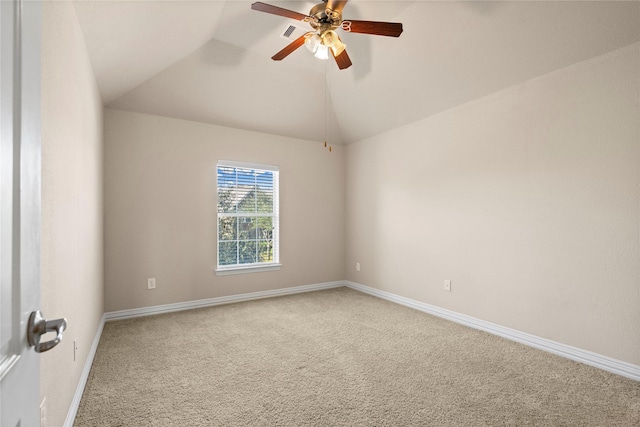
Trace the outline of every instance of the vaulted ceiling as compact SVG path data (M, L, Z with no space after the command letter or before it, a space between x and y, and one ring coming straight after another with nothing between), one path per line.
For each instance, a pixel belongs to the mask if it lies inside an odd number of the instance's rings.
M251 1L112 1L74 0L75 7L103 101L107 107L185 119L310 140L349 143L401 126L519 83L624 46L640 41L640 1L591 1L507 2L469 1L349 1L342 13L345 19L403 22L404 33L398 38L340 32L354 66L340 72L334 62L316 59L302 47L279 63L269 59L291 41L280 36L289 23L306 28L306 23L251 10ZM315 2L263 0L265 2L306 14Z

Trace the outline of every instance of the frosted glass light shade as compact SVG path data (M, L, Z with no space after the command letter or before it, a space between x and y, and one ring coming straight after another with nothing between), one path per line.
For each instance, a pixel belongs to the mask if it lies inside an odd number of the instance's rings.
M317 34L312 34L305 38L305 46L310 52L315 54L317 52L318 48L321 44L321 39L319 35Z
M336 32L332 30L327 30L322 36L322 42L329 47L332 47L339 40L338 36Z
M334 56L338 56L345 50L346 46L340 39L336 32L332 30L328 30L321 37L323 44L331 48L334 54Z
M324 45L320 44L322 45L319 45L316 52L314 56L319 59L323 59L324 60L328 59L328 47Z

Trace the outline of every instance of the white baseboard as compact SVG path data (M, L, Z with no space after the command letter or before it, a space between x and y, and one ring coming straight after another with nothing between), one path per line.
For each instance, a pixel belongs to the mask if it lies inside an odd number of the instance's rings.
M640 366L567 345L502 326L452 311L366 286L355 282L345 281L344 283L347 287L439 317L470 327L480 330L570 359L576 361L635 380L640 382Z
M75 419L80 403L90 372L96 352L105 323L105 316L103 315L100 322L86 360L84 366L77 388L69 408L65 422L63 427L73 427Z
M126 319L131 318L172 312L231 303L265 298L320 290L346 286L345 282L339 281L307 285L264 291L212 298L178 303L169 304L125 310L104 313L106 321Z

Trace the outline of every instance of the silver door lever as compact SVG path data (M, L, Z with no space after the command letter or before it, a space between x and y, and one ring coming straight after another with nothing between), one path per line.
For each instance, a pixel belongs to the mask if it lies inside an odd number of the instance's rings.
M39 353L48 351L61 342L63 333L67 326L67 322L65 318L48 321L43 317L42 313L38 310L31 313L28 326L27 337L29 345L34 347L35 351ZM40 343L41 336L49 332L55 332L56 336L53 340Z

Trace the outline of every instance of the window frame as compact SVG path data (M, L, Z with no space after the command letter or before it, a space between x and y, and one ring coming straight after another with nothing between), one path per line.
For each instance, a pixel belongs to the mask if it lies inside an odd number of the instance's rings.
M280 270L282 265L279 258L279 243L280 239L279 230L279 167L277 166L235 161L219 160L216 166L216 267L215 272L217 276L250 273ZM220 265L220 217L228 217L271 217L273 224L273 261L242 264ZM221 167L229 167L234 168L249 169L253 171L267 171L273 173L273 204L272 215L266 215L257 212L241 215L237 212L231 215L223 212L219 212L219 176L218 169Z

